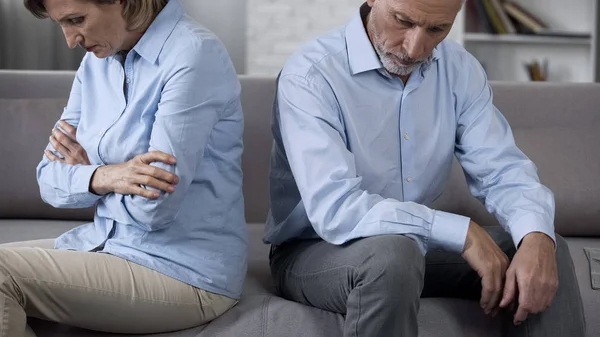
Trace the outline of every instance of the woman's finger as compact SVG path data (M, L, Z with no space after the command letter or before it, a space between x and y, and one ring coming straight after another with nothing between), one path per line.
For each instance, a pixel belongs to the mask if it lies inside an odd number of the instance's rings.
M137 185L130 185L130 192L125 194L131 194L140 196L144 197L148 199L157 199L160 195L161 194L157 191L153 191L149 190Z
M147 175L138 175L134 177L134 182L139 185L142 185L157 189L169 193L175 192L175 187L166 182Z
M49 138L51 144L57 152L66 157L70 156L70 152L68 148L67 148L52 135Z
M139 173L154 178L161 180L172 185L178 184L179 180L178 176L163 169L150 165L141 165L137 167Z
M47 150L44 151L44 152L47 158L51 161L56 161L64 163L65 162L64 159L60 158L52 153L51 151Z
M78 148L80 145L61 130L54 128L52 134L57 141L58 141L70 151L68 152L76 152Z
M60 128L64 130L73 140L76 140L76 128L71 125L65 121L63 120L62 119L59 123Z

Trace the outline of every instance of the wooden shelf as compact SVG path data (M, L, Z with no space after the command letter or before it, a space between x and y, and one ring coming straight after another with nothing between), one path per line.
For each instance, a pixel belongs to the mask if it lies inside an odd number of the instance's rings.
M465 33L464 40L467 44L471 42L478 43L500 43L523 44L537 44L560 45L570 45L591 46L592 42L591 37L585 37L575 36L571 37L563 36L522 35L516 34L502 34L502 35L483 33Z

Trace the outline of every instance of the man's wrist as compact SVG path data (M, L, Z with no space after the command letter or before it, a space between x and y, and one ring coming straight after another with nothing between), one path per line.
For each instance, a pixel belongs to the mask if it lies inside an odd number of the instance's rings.
M547 245L552 247L556 247L554 241L551 237L546 234L542 232L531 232L524 236L521 242L520 247L524 244L530 245L532 244L536 244Z

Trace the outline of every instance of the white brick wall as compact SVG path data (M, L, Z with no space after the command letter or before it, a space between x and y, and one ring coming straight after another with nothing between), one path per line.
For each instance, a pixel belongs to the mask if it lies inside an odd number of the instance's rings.
M276 75L280 70L286 59L304 43L316 37L348 22L365 0L248 0L247 59L247 73L255 75Z

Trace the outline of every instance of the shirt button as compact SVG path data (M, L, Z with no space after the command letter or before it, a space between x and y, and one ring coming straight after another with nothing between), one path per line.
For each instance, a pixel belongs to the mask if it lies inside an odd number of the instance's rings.
M407 180L406 178L407 182L411 183L413 180L412 178L407 178Z
M405 133L404 135L404 139L406 140L410 140L410 138L408 134L409 133Z

